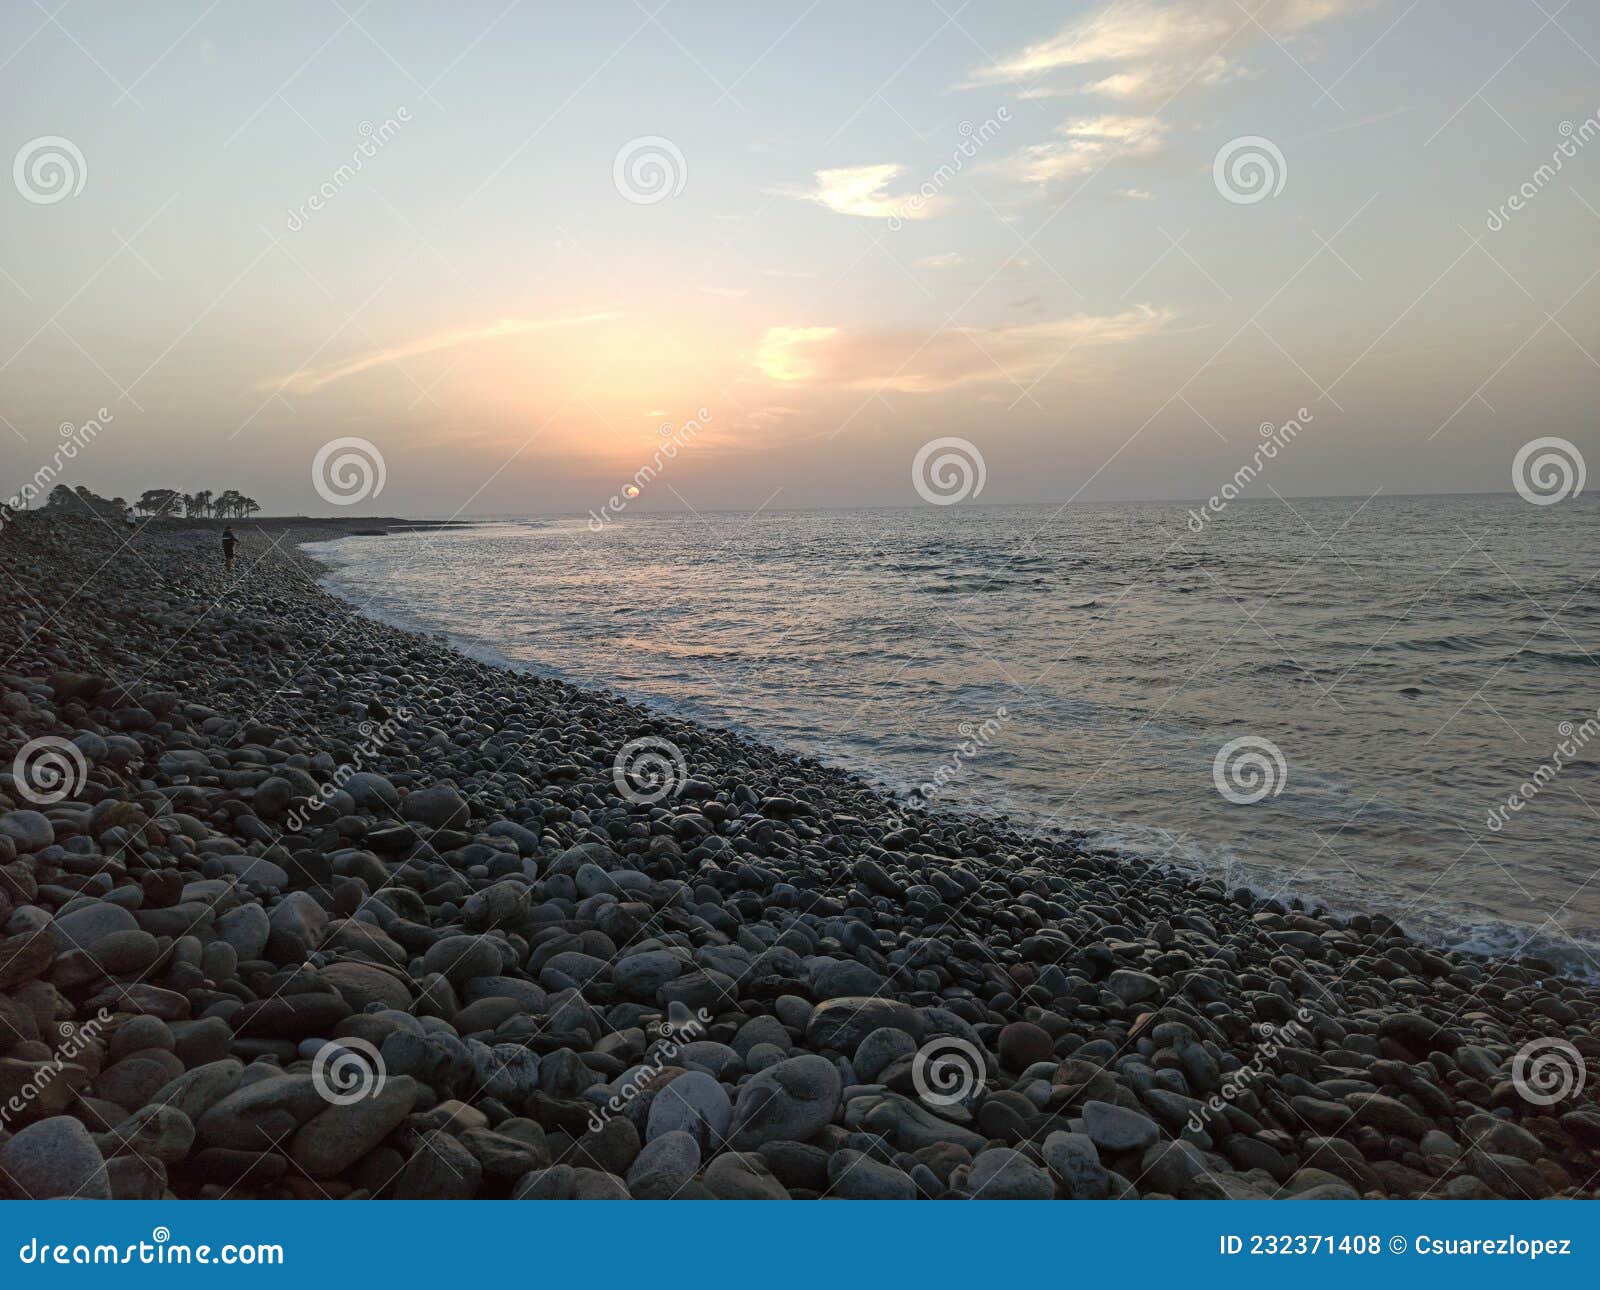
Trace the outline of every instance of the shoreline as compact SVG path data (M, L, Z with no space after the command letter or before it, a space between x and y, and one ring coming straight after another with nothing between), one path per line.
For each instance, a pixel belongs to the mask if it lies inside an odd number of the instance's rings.
M1070 826L1051 824L1042 835L1076 842L1088 856L1127 857L1148 862L1185 881L1218 880L1231 889L1241 886L1262 901L1273 900L1347 919L1357 914L1379 915L1397 920L1417 943L1487 961L1509 960L1534 964L1550 974L1600 985L1600 944L1577 937L1554 936L1542 930L1543 924L1500 918L1485 908L1457 905L1422 908L1401 889L1387 890L1363 899L1352 892L1319 889L1315 884L1297 885L1295 867L1230 863L1225 843L1193 839L1194 850L1174 856L1171 829L1139 825L1133 816L1123 816ZM344 565L337 557L306 551L306 547L370 534L353 532L302 543L300 549L325 570L321 589L359 613L401 631L446 641L450 648L492 668L534 676L641 705L662 716L727 731L793 757L825 756L782 734L643 691L618 688L535 660L510 658L489 637L429 625L415 608L389 603L382 608L334 585ZM1020 802L1003 811L970 804L946 803L938 808L942 815L993 823L1030 837L1049 814ZM859 758L852 763L835 755L826 762L853 776L901 811L913 802L885 770ZM477 521L477 527L522 529L528 521L504 519Z
M855 774L595 690L478 660L432 637L364 616L317 583L321 562L299 547L404 521L242 522L239 572L223 581L209 525L159 520L118 552L123 535L93 521L30 516L0 533L0 566L25 594L0 628L8 695L6 763L25 741L68 740L85 763L68 797L40 806L0 779L6 937L0 944L0 1005L32 1016L34 1035L0 1054L33 1070L54 1059L42 1022L113 1020L0 1144L0 1177L39 1187L38 1159L72 1159L82 1194L485 1196L1512 1196L1594 1194L1600 1127L1592 1084L1547 1102L1528 1098L1528 1050L1560 1041L1583 1063L1600 1060L1600 990L1527 961L1481 958L1408 940L1384 915L1323 916L1134 858L1086 853L1069 838L1032 838L988 818L907 812ZM379 1087L354 1104L328 1100L317 1078L365 1044ZM670 782L617 773L618 755L636 740L668 741L675 751L648 767ZM671 1047L644 1089L628 1083Z

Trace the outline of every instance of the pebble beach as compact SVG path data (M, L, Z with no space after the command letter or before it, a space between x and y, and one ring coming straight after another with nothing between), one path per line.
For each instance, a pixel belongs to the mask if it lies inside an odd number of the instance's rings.
M0 538L0 1189L20 1198L768 1199L1501 1198L1593 1197L1600 1182L1600 986L1562 977L1540 959L1490 959L1423 945L1379 910L1347 917L974 815L908 809L843 771L594 691L476 661L435 640L370 619L320 589L321 567L298 547L385 523L241 522L238 562L224 574L215 527L156 520L129 534L94 517L17 515Z

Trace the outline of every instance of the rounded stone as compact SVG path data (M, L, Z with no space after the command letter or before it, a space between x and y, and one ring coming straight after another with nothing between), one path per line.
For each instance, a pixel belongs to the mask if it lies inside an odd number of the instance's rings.
M1071 1199L1106 1199L1110 1193L1110 1175L1101 1163L1094 1142L1085 1134L1058 1131L1050 1134L1044 1140L1041 1153L1050 1170L1061 1182L1062 1189Z
M1018 1020L1003 1027L998 1035L998 1053L1002 1064L1007 1070L1022 1071L1034 1063L1048 1061L1054 1055L1053 1042L1048 1032L1033 1023Z
M865 1083L876 1082L880 1074L896 1061L914 1054L918 1047L916 1041L904 1031L888 1027L884 1027L873 1031L863 1038L855 1050L852 1066L858 1078Z
M626 1174L629 1192L637 1199L670 1199L692 1178L699 1168L702 1156L700 1146L693 1135L680 1129L664 1133L648 1143L634 1161Z
M502 968L501 956L494 943L489 937L481 935L457 935L446 937L430 946L424 956L423 969L425 973L441 973L454 985L461 985L475 978L498 975Z
M216 924L218 935L233 947L241 961L261 959L271 930L270 920L265 910L259 904L244 904L218 917Z
M825 1058L813 1053L781 1061L754 1076L741 1089L734 1112L730 1143L735 1151L752 1151L773 1140L804 1141L830 1123L838 1109L843 1086L839 1070Z
M710 1075L699 1071L688 1071L661 1086L651 1101L645 1136L647 1144L671 1132L681 1131L690 1135L703 1150L715 1151L723 1145L734 1112L727 1089Z
M1144 1150L1156 1142L1160 1135L1159 1127L1153 1119L1139 1112L1103 1101L1091 1100L1084 1104L1082 1114L1087 1135L1097 1148L1115 1153Z
M112 1193L103 1155L85 1125L71 1116L56 1116L38 1121L18 1131L0 1149L0 1176L20 1198L36 1200L70 1198L110 1200Z
M468 815L466 804L455 787L449 784L442 784L411 792L402 800L400 813L403 819L424 823L437 828L449 826L459 827L467 821Z
M0 815L0 836L10 840L17 852L24 854L41 850L54 842L54 829L49 819L42 813L30 810L16 810Z
M329 1105L299 1128L288 1146L288 1155L312 1177L331 1177L348 1168L375 1147L399 1125L415 1104L418 1091L415 1081L406 1076L381 1078L371 1093L354 1101Z
M993 1148L979 1153L969 1170L968 1185L974 1198L1001 1200L1048 1200L1054 1196L1054 1187L1047 1173L1033 1164L1018 1151L1010 1148Z
M183 1160L190 1151L196 1136L195 1126L186 1114L175 1107L152 1103L136 1111L113 1130L118 1149L149 1157L169 1165Z
M79 948L92 950L101 940L114 934L139 930L137 922L131 912L122 906L104 901L94 901L60 915L53 920L51 928L62 951Z

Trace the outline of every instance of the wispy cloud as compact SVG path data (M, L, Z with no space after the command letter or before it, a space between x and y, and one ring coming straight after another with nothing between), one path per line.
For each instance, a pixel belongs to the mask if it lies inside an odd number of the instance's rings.
M958 266L964 262L963 256L955 251L921 257L915 263L920 267L935 269L940 269Z
M1001 165L1027 183L1047 184L1096 171L1110 162L1123 159L1153 157L1161 152L1167 127L1153 116L1107 116L1069 120L1056 128L1056 139L1026 147Z
M600 313L570 317L538 320L503 319L482 328L437 334L373 351L335 363L301 368L289 375L260 382L259 389L302 394L314 393L333 383L386 364L486 340L562 327L583 325L623 317L621 313Z
M882 164L819 170L814 173L815 184L811 188L778 190L778 195L814 202L838 213L858 217L887 219L895 216L907 220L926 219L940 212L948 204L947 199L937 196L921 198L910 203L911 194L893 195L888 190L890 185L905 174L908 168L898 163Z
M1049 84L1028 86L1025 97L1044 97L1066 92L1089 92L1133 103L1160 103L1188 85L1216 86L1246 74L1238 53L1262 39L1286 41L1316 25L1371 6L1378 0L1264 0L1246 7L1233 0L1187 0L1159 5L1143 0L1117 0L1077 19L1056 34L976 72L974 83L1029 82L1068 69L1098 69L1069 87Z
M931 338L920 332L885 330L847 330L834 327L770 327L753 360L764 376L785 386L826 386L924 393L977 383L1033 380L1058 367L1066 375L1077 370L1064 360L1075 350L1128 344L1157 332L1176 316L1171 310L1142 306L1112 315L1078 315L1042 323L984 328L953 328L940 331Z

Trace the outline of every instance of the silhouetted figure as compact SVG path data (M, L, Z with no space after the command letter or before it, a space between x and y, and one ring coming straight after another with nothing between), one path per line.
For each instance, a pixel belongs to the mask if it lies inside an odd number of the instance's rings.
M236 548L238 540L231 527L227 526L223 531L221 541L225 562L225 571L231 572L234 561Z
M127 529L131 532L135 531L137 527L137 519L133 509L130 507L125 509L124 518L124 522Z

